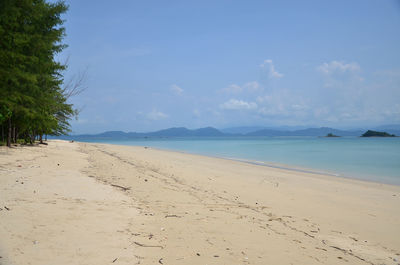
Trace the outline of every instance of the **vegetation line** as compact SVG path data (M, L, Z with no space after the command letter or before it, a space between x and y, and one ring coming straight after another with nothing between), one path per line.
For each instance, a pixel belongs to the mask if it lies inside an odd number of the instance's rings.
M70 131L69 120L78 113L68 101L69 97L77 94L82 83L82 77L77 78L77 82L64 82L63 73L68 66L55 60L55 56L68 46L62 43L65 34L64 21L61 16L68 8L64 1L58 1L54 3L48 3L44 0L1 0L0 5L0 126L0 142L6 142L8 146L21 140L26 143L33 143L36 139L43 143L43 135L61 135Z

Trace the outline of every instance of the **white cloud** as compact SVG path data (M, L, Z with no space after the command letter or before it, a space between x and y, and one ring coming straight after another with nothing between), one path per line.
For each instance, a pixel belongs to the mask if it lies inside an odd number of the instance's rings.
M310 105L301 93L296 92L296 90L291 89L279 88L281 89L268 91L268 93L257 97L258 109L257 113L263 118L274 119L283 121L283 120L287 121L289 118L297 121L298 122L302 122L307 115L310 110Z
M258 113L264 116L271 116L280 114L281 112L278 111L272 108L263 107L258 110Z
M175 94L180 95L182 94L184 90L182 88L175 84L174 84L170 86L170 90L175 93Z
M163 119L168 118L168 115L162 112L155 110L152 111L146 115L147 118L151 120L159 120Z
M268 59L267 60L263 60L265 61L260 65L260 67L268 70L268 74L270 78L282 78L284 75L276 70L272 60Z
M317 70L325 74L331 74L337 72L345 73L346 72L355 72L360 70L360 67L358 63L354 62L348 63L337 61L332 61L328 63L326 63L326 62L321 65L317 67Z
M230 100L220 105L220 106L222 109L231 110L250 110L255 109L257 108L257 104L254 102L248 102L240 100L234 99L230 99Z
M240 86L236 84L232 84L227 87L222 89L222 91L224 91L230 93L238 93L242 92L243 88Z
M246 85L245 83L243 87L250 91L258 91L260 89L260 85L257 81L253 81L251 82L247 82Z
M233 94L237 94L246 91L252 92L256 92L262 89L260 85L257 81L250 81L252 82L248 82L241 86L240 86L236 84L232 84L227 87L222 89L223 92L231 93Z

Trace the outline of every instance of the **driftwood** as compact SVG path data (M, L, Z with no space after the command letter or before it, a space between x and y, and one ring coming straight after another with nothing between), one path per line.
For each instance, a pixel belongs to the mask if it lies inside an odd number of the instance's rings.
M110 184L111 186L119 188L125 191L130 190L130 187L125 187L118 185L114 184Z
M134 241L133 243L139 246L144 247L158 247L162 249L163 249L163 246L157 245L147 245Z
M119 258L115 258L112 262L113 263Z
M180 218L183 216L171 215L166 215L165 218L172 217Z

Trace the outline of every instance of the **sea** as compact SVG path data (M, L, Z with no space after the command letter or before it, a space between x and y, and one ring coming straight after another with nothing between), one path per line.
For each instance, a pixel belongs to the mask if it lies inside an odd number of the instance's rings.
M155 148L236 160L257 164L269 167L282 168L297 171L328 174L339 177L350 178L388 184L400 185L400 137L387 138L339 137L335 138L319 137L217 137L210 137L190 138L141 138L129 140L123 139L103 139L87 140L87 142L96 142L132 146L145 146Z

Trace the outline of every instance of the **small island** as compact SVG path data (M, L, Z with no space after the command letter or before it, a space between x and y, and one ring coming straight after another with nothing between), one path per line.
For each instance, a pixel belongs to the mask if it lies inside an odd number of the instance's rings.
M381 132L369 130L368 131L364 133L364 134L360 136L363 137L396 137L396 135L387 133L388 132Z
M329 133L324 137L341 137L337 135L334 135L333 133Z

